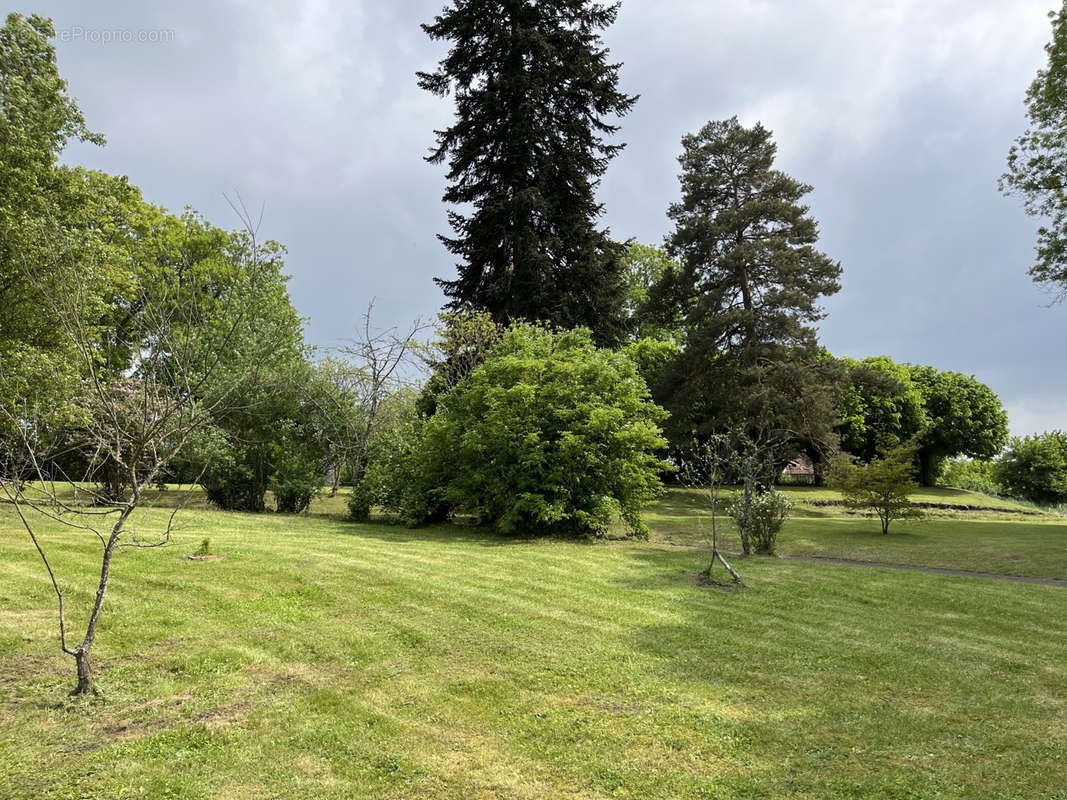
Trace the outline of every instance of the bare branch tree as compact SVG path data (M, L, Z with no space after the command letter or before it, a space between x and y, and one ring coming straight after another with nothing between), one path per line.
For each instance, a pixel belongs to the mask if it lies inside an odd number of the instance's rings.
M430 326L419 318L401 334L396 327L383 330L374 329L372 320L374 303L372 299L363 315L362 326L356 339L336 349L346 362L348 368L339 371L344 391L339 396L349 395L354 397L358 411L350 428L336 432L335 438L340 451L345 453L354 484L358 486L366 474L371 444L382 420L383 404L389 394L412 383L412 376L408 371L420 346L419 335Z
M684 457L680 458L680 476L687 487L701 491L709 512L711 548L711 559L704 573L710 580L717 560L723 566L737 584L744 587L744 581L726 559L719 547L718 534L718 512L722 503L721 490L730 479L736 459L732 443L728 435L712 435L705 442L692 444Z

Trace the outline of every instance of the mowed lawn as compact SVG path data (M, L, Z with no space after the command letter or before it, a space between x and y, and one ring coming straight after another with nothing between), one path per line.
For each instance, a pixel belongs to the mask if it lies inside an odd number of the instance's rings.
M458 526L414 531L317 515L294 517L187 511L170 548L122 552L118 560L96 651L101 698L71 701L72 664L57 652L54 604L37 556L6 506L0 511L0 798L693 798L1067 798L1067 591L1062 588L758 558L739 563L750 589L734 593L697 584L705 553L655 542L647 544L509 540ZM92 586L95 549L90 542L52 528L46 537L74 608L86 608ZM214 563L184 559L206 535L224 557ZM963 524L943 540L962 555L954 540L969 536ZM885 544L873 522L858 520L878 546ZM787 533L791 548L809 534Z
M930 509L921 521L894 521L884 537L877 519L849 513L842 507L810 505L811 500L827 501L840 497L828 489L792 488L784 490L796 504L779 537L779 552L784 555L848 559L1067 580L1067 516L1038 513L1007 500L951 489L928 489L914 495L913 501L1010 509L1020 513L981 511L976 512ZM671 489L646 517L659 542L692 547L707 547L710 541L710 526L706 496L698 490ZM723 548L739 552L740 543L729 520L718 520Z

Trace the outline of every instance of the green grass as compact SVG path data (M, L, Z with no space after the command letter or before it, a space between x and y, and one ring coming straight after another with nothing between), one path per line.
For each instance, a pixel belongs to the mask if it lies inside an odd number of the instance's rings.
M57 652L53 602L35 554L6 507L0 509L0 797L9 798L680 798L1066 798L1062 768L1067 758L1067 591L1052 587L763 559L746 559L740 566L752 589L734 594L696 584L705 554L658 544L506 540L459 526L413 531L380 525L354 525L323 515L293 517L188 511L170 549L126 551L119 557L96 651L101 698L68 701L72 665ZM46 537L77 609L89 602L95 547L52 528ZM206 536L223 559L208 563L184 559Z
M921 487L910 495L911 501L919 503L933 503L968 506L979 508L1005 509L1034 514L1040 513L1034 506L1006 498L947 487ZM806 486L782 486L778 488L799 503L814 501L839 501L841 496L838 491L824 487Z
M846 513L843 508L805 505L805 500L834 498L830 490L792 488L787 492L797 505L779 536L779 552L784 555L830 557L1058 579L1067 579L1067 517L1044 514L970 513L954 511L928 511L925 520L892 522L889 534L882 536L877 519ZM657 541L691 547L707 547L711 537L704 494L696 490L673 489L646 515ZM914 499L939 497L946 503L984 505L974 498L997 500L956 490L939 489L917 494ZM729 521L721 528L724 549L740 551L740 544ZM1011 501L1002 500L1007 508Z

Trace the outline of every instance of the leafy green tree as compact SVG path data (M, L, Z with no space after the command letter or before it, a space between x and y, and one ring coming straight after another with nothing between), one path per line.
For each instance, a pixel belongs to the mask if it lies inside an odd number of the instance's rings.
M185 453L178 467L184 476L197 476L209 502L224 510L259 512L267 510L267 492L273 492L276 511L295 514L306 509L325 482L328 455L322 439L317 437L316 408L305 404L299 381L311 379L309 364L272 364L234 393L235 405L229 412L215 417L211 435L200 439Z
M836 369L818 348L814 323L823 316L818 300L839 290L840 266L815 248L819 230L802 199L812 188L773 168L776 149L769 131L761 125L745 128L735 119L709 122L698 134L684 136L680 160L682 198L668 210L676 228L668 238L668 253L678 261L650 291L649 312L664 327L681 329L686 348L666 379L661 400L671 412L675 442L746 426L766 430L793 430L800 443L829 435L833 420L830 379Z
M280 513L300 513L308 509L312 501L323 488L326 454L323 440L316 437L318 430L312 425L308 425L309 417L303 416L298 419L283 419L276 424L276 430L266 450L272 467L269 479L269 486L274 496L276 510ZM317 409L312 407L307 410L313 414Z
M632 240L626 243L621 262L625 292L623 310L631 338L635 340L645 339L680 340L680 331L667 328L649 319L647 308L652 287L659 283L669 270L677 268L676 264L663 248L644 244Z
M431 39L449 41L450 50L434 72L419 72L419 86L439 96L455 95L456 121L437 134L437 144L427 160L450 165L444 202L470 208L470 212L449 211L454 237L440 237L449 251L461 259L457 280L439 280L453 310L487 311L499 324L521 319L547 322L563 327L589 326L600 343L618 341L623 334L621 247L595 226L603 207L595 198L596 184L623 145L607 143L618 127L607 120L627 113L636 99L617 90L619 64L611 63L599 33L615 21L619 3L604 4L583 0L454 0L424 30Z
M1012 439L1007 451L995 462L994 478L1010 494L1043 504L1058 504L1067 503L1067 432L1057 430L1038 435Z
M224 247L227 235L189 214L183 219L145 202L128 180L81 168L56 168L50 216L40 221L39 239L26 239L21 255L33 261L34 271L17 273L27 294L20 310L6 318L7 326L0 342L0 393L4 400L0 422L17 418L17 406L52 407L55 424L63 424L72 443L88 434L75 423L90 372L79 343L86 343L93 355L92 369L102 381L118 381L129 375L142 352L152 347L165 319L168 340L216 358L233 350L234 324L217 324L224 297L219 276L231 276L235 267ZM70 474L81 474L99 483L99 498L117 502L128 495L128 472L122 464L96 457L73 444L55 466ZM221 381L228 367L204 362L176 365L173 372L193 381L194 387L176 387L198 401L210 400L200 393L208 386L202 376L213 372L221 386L232 387L232 381ZM249 325L242 309L229 305L228 318ZM258 352L268 351L271 339L258 338ZM69 326L77 325L78 336L70 336ZM261 280L246 274L245 283ZM91 475L84 469L93 462Z
M67 170L58 166L59 155L70 139L103 144L103 137L90 131L57 68L52 21L35 15L27 17L12 12L0 30L0 316L0 408L9 412L27 398L46 400L60 414L72 411L69 404L81 375L82 364L47 299L58 280L57 261L80 262L90 252L94 263L91 281L83 289L94 301L84 305L89 326L105 309L104 298L115 289L115 275L123 266L111 260L106 246L116 231L106 231L112 208L125 202L117 180L96 181L97 194L76 191L87 180L95 180L101 174Z
M923 430L926 420L922 396L917 386L912 381L908 366L894 363L889 357L879 356L862 360L842 359L846 370L845 384L838 402L839 422L837 426L841 448L865 463L883 456L890 449L911 440Z
M645 337L632 342L620 350L636 364L639 373L651 390L660 385L668 371L681 352L680 348L673 340L649 337Z
M211 368L210 377L195 384L195 392L210 405L222 393L230 399L212 419L217 435L197 441L204 447L183 452L182 472L198 476L210 500L223 509L264 511L267 491L274 490L278 510L301 510L305 493L301 488L314 478L320 488L325 478L327 454L322 434L322 414L309 391L315 376L302 335L302 321L292 307L283 272L284 249L277 242L258 242L251 231L227 232L190 213L181 219L182 234L175 249L159 260L158 271L150 278L161 283L195 279L202 289L196 296L190 321L179 333L190 341L219 342L210 349L206 343L200 349L217 353L222 364L190 364L192 373Z
M962 457L954 457L946 460L942 468L939 480L944 485L964 490L992 495L1002 495L1003 490L996 478L995 472L996 466L995 462L988 460L979 460Z
M1006 173L999 180L1003 193L1022 196L1026 213L1044 220L1037 232L1036 261L1029 271L1033 279L1048 286L1060 301L1067 295L1067 169L1067 138L1063 135L1067 127L1067 2L1057 12L1051 12L1052 38L1045 48L1048 55L1048 65L1037 73L1026 94L1026 106L1030 125L1009 150Z
M928 487L936 482L941 465L946 458L962 455L977 459L991 459L1001 451L1008 439L1007 415L997 395L987 386L971 376L949 371L939 371L933 367L910 365L909 370L912 382L918 389L922 399L926 422L919 436L918 458L921 484Z
M0 492L12 506L41 559L58 602L60 647L74 660L78 678L75 695L95 692L91 653L117 553L124 548L161 546L169 540L173 515L150 536L151 520L129 525L149 488L161 480L172 463L195 440L209 437L213 422L244 401L240 388L278 343L267 338L271 328L250 315L262 309L246 302L248 294L238 293L225 321L203 316L204 302L215 295L205 285L208 274L187 271L163 281L144 274L132 293L103 307L109 312L104 322L94 322L101 307L92 261L80 260L78 243L69 244L61 227L54 231L55 246L41 251L59 254L47 267L58 279L41 284L41 295L71 347L81 357L79 390L70 404L79 412L74 420L56 418L47 399L27 395L13 419L1 409L2 418L12 423L0 438ZM71 537L86 536L93 542L95 591L66 594L68 601L90 596L83 635L73 640L64 618L66 581L60 581L48 554L52 547L37 535L40 522L62 523ZM261 261L253 232L241 239L252 248L234 268L230 284L257 286ZM80 450L85 468L81 476L63 472L58 457L73 447ZM93 491L100 470L120 474L121 493ZM239 365L234 359L233 342L239 341L245 357Z
M0 186L4 201L0 208L1 242L6 242L26 217L40 217L50 211L53 178L59 155L70 139L103 144L103 137L89 130L76 103L67 93L67 84L59 74L53 43L55 32L52 21L36 15L26 16L11 12L0 32ZM13 253L5 246L4 261L9 261Z
M914 448L908 444L892 448L883 458L877 458L866 464L853 464L847 456L839 456L834 462L830 475L830 485L841 491L846 506L853 509L874 512L879 518L883 535L888 534L891 522L895 520L921 517L923 513L910 502L909 495L918 488L912 479L915 457Z
M595 347L589 332L582 329L555 333L538 326L520 323L507 331L502 340L468 378L440 398L437 413L426 422L422 446L427 460L424 469L429 484L440 488L440 500L456 510L472 514L504 532L601 534L619 514L635 536L648 535L639 511L662 491L659 475L670 467L655 455L665 444L658 427L665 413L650 401L647 389L631 360L619 353Z

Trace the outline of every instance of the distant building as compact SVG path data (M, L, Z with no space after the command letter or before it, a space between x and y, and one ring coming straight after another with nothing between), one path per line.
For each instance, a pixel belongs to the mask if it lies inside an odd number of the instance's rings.
M810 459L806 455L800 454L792 460L791 460L782 473L781 479L784 483L807 484L814 484L815 480L815 472L814 467Z

